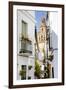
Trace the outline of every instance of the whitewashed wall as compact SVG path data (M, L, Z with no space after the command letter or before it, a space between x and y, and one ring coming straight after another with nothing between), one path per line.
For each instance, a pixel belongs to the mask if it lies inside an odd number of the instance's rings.
M18 79L20 79L19 72L21 68L20 69L21 65L26 65L27 67L27 72L26 77L27 79L30 74L32 80L34 77L34 63L35 65L34 58L35 53L34 55L35 52L34 49L35 35L34 36L35 32L35 11L29 11L19 10L17 11L18 17L17 15L18 24L17 22L18 26L18 31L17 29L18 33L18 51L17 49L18 53L18 68L17 66L18 70L18 77L17 75ZM29 57L21 56L20 57L19 52L21 48L21 43L20 39L22 31L22 20L26 22L27 24L27 29L28 37L32 42L32 53L31 57L27 56ZM32 68L29 72L28 68L29 65L32 65Z
M58 49L58 13L56 12L50 12L49 15L50 26L51 34L50 41L51 45L53 48L54 49ZM53 62L54 70L54 78L57 78L58 76L58 50L54 50L53 55L54 53L54 58L52 64Z

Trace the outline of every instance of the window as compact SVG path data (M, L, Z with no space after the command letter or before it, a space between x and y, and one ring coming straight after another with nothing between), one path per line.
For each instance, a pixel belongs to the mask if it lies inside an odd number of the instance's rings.
M26 65L22 65L21 68L22 71L21 80L25 80L26 78Z
M21 69L26 70L26 65L22 65L21 68Z
M42 27L42 31L43 33L43 29Z
M24 21L22 21L22 33L21 44L21 48L19 53L28 53L32 54L32 44L31 39L30 41L28 37L27 34L28 36L27 32L28 34L27 29L27 23Z
M24 39L27 35L27 23L24 21L22 21L22 36ZM21 49L26 49L26 45L25 41L21 40Z
M25 40L21 40L21 48L19 53L27 53L32 54L32 42Z
M24 53L26 49L27 48L26 43L23 39L21 42L21 52L23 50L22 54L23 53Z
M23 37L26 37L27 35L27 23L24 21L22 21L22 33Z

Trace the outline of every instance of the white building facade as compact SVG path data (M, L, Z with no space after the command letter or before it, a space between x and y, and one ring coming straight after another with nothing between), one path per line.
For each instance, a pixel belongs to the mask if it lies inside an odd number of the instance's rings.
M35 34L34 36L35 32L35 11L20 10L17 10L17 23L18 33L17 42L18 44L17 48L18 46L17 53L18 51L17 58L18 58L17 61L17 73L18 71L17 75L17 79L19 80L23 79L21 80L26 79L34 79L34 74L35 60L34 58L35 54L34 47L35 49L34 45L35 41Z
M50 28L50 47L52 48L53 54L54 55L53 59L51 63L51 77L58 78L58 20L57 22L58 18L58 13L56 12L49 12L49 13L48 17L49 15L48 19Z

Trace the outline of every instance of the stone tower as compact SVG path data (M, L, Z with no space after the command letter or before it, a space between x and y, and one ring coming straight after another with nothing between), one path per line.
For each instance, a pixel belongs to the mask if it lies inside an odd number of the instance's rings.
M41 61L43 61L43 60L46 55L45 56L46 52L46 46L47 48L46 43L46 21L44 17L42 17L41 20L39 30L37 34L38 42L39 50L42 56ZM45 53L44 54L44 52L45 52Z

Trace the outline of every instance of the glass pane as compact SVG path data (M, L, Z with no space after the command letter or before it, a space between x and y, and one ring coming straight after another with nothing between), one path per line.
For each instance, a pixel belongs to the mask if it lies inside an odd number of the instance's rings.
M26 24L23 20L22 22L22 34L25 38L27 34L27 22Z
M26 78L26 65L22 65L21 67L22 69L22 73L21 80L25 80Z

